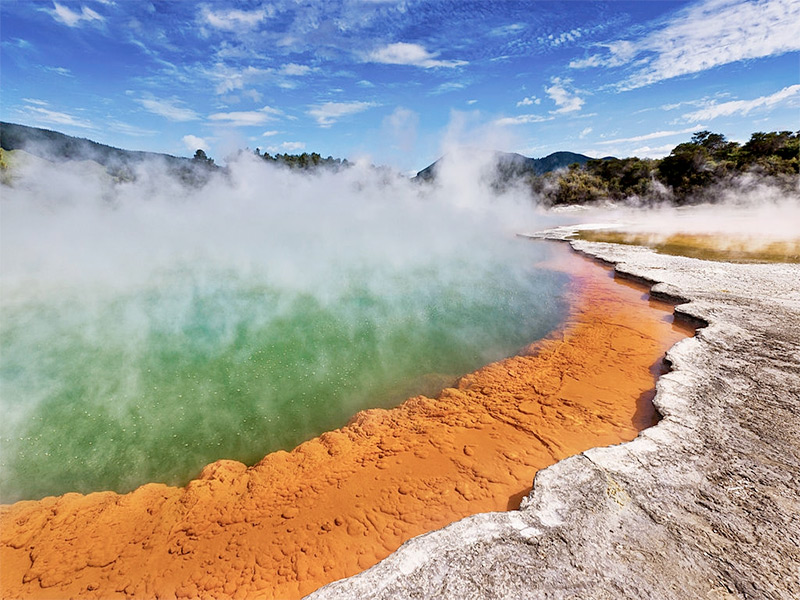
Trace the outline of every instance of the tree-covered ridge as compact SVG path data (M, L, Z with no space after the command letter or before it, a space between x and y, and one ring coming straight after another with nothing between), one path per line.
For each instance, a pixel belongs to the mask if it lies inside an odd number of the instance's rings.
M694 134L689 142L679 144L663 159L616 158L594 159L583 165L573 164L566 170L528 178L528 183L535 194L551 205L590 203L607 200L617 201L635 198L643 202L670 201L680 204L713 200L712 193L716 186L730 182L738 176L749 174L759 176L787 189L796 189L800 180L800 132L757 132L743 145L726 140L724 135L707 131L701 131Z
M324 158L319 154L315 152L309 153L305 152L299 155L283 154L278 154L272 155L268 152L261 153L260 149L256 147L254 154L262 158L267 161L287 166L293 169L302 169L306 170L320 167L324 167L337 169L342 167L346 167L350 165L349 161L345 159L334 158L331 156Z
M511 153L495 151L490 153L484 150L472 149L470 153L479 156L488 154L487 158L493 162L496 170L496 179L492 183L495 188L502 189L506 183L528 176L536 176L567 167L572 164L582 165L592 159L588 156L572 152L559 151L542 158L530 158L517 153ZM417 173L413 179L420 182L431 182L435 181L437 174L445 157L444 156Z

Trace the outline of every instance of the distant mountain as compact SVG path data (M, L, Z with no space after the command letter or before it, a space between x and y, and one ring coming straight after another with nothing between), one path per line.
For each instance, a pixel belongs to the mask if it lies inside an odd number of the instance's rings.
M592 158L585 155L566 151L559 151L542 158L529 158L517 153L494 152L499 178L504 179L510 179L520 177L528 174L535 175L540 175L566 167L574 163L581 165L585 164ZM420 181L430 181L435 179L437 169L444 157L443 157L417 173L413 179Z
M78 138L54 131L5 122L0 122L0 147L8 151L20 149L49 160L91 160L112 169L122 164L128 164L156 158L177 165L186 164L190 159L157 153L125 150L109 146L83 138Z

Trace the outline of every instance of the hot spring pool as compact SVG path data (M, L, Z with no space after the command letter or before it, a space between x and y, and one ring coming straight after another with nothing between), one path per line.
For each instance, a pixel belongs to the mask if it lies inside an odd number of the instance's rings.
M499 197L478 183L455 189L418 186L367 166L304 175L243 155L200 187L188 187L156 163L142 163L133 181L113 181L99 169L79 163L22 162L0 200L0 409L0 501L6 502L74 491L127 491L150 481L184 484L210 462L226 457L251 464L276 449L289 449L322 432L342 426L360 409L391 406L416 393L433 393L462 374L514 352L554 328L561 319L564 276L534 267L549 248L513 236L532 214L530 206Z
M2 502L36 498L73 491L86 492L109 489L124 492L150 481L183 484L211 461L227 457L252 464L271 451L291 448L306 439L342 425L360 409L395 405L414 393L434 392L468 371L512 353L551 330L561 319L563 275L532 268L543 250L539 245L519 241L519 265L489 264L477 270L467 262L380 275L355 271L341 273L340 285L323 293L291 292L271 284L269 274L244 276L235 271L211 271L198 264L160 273L145 285L123 291L70 289L4 296L0 328L3 420L2 427Z

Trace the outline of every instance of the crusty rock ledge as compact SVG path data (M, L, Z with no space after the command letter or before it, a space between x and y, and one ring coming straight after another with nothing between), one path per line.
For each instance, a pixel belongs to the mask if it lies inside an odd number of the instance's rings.
M387 598L704 598L800 598L800 265L765 265L719 263L659 254L641 247L573 241L574 249L615 265L617 272L654 283L653 293L685 299L675 313L708 323L695 337L677 343L667 354L673 370L660 378L654 403L664 418L658 425L642 432L636 441L575 455L537 473L532 491L519 511L480 514L411 540L382 562L355 577L328 584L309 597L316 599ZM538 236L564 240L571 231L564 227Z

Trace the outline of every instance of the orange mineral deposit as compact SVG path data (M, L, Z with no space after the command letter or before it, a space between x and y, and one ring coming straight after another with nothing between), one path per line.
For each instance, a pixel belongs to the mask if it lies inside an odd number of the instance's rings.
M346 427L319 436L288 452L274 452L252 467L225 459L210 465L183 489L150 483L126 495L105 492L20 502L2 508L0 580L3 598L299 598L323 585L372 566L410 538L475 513L514 509L529 490L536 471L588 448L628 441L656 420L650 400L665 350L693 331L673 323L671 306L649 299L640 286L614 280L609 269L571 252L565 245L557 247L558 266L572 273L572 303L568 320L558 332L528 348L524 354L496 362L466 376L434 398L418 396L393 409L361 411Z

